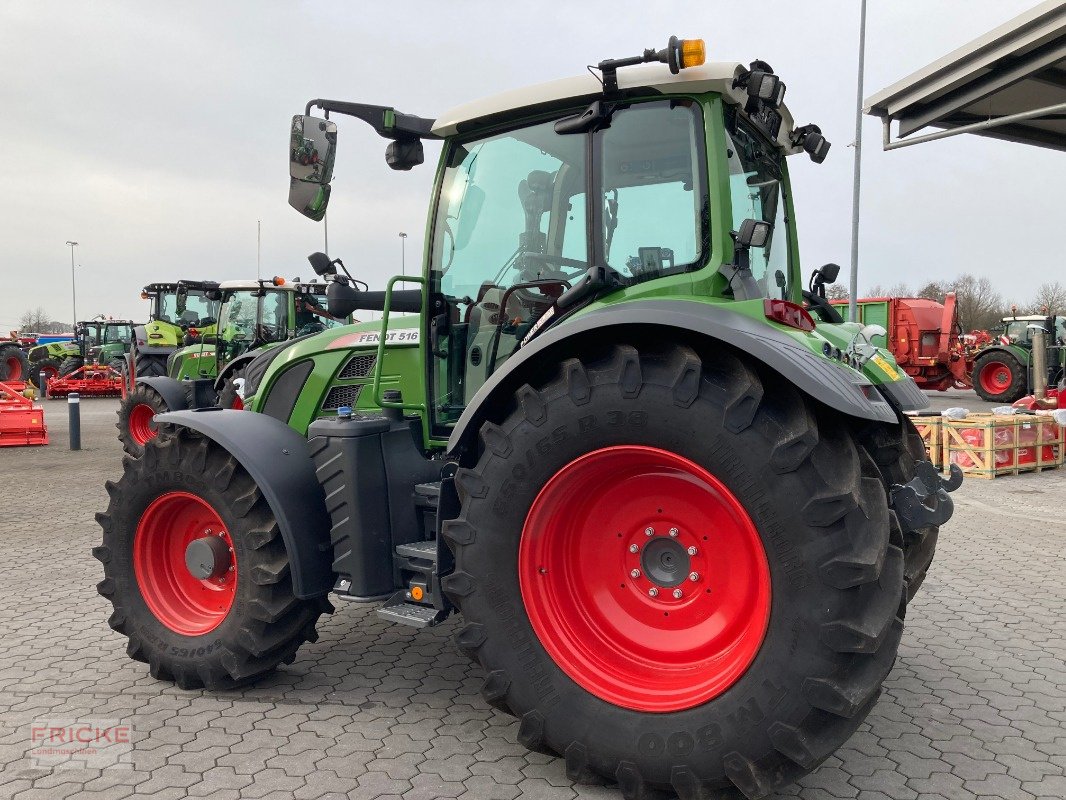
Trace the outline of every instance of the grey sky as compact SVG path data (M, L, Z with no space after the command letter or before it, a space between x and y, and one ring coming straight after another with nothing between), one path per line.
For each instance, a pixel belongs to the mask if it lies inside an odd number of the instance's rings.
M817 121L835 146L823 166L792 160L804 272L830 260L846 265L849 257L852 149L859 0L652 3L617 0L613 2L243 2L9 2L0 6L0 96L6 124L0 126L0 331L14 327L23 310L40 305L59 320L70 317L70 251L63 242L78 240L78 315L147 316L138 291L147 281L186 278L234 279L255 276L257 219L263 220L262 274L311 275L305 254L322 247L322 228L287 207L286 137L290 119L312 96L380 103L425 116L497 91L581 72L586 64L660 45L672 34L706 38L709 60L767 60L788 84L788 104L799 122ZM967 136L890 153L881 152L879 121L866 119L860 285L912 283L969 271L992 278L1007 296L1024 301L1043 280L1066 277L1050 252L1063 214L1051 198L1066 182L1066 161L1060 153ZM330 211L330 252L377 289L400 268L400 230L406 231L408 272L418 269L437 146L427 146L427 164L408 173L392 172L383 161L385 142L360 122L340 118L339 152ZM869 0L866 96L1037 4L1036 0Z

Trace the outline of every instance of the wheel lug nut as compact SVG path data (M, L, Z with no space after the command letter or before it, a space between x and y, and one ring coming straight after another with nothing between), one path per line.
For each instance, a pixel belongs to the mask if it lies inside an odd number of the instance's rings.
M638 552L639 547L635 544L631 544L629 547L629 552L634 553Z
M629 573L630 577L634 579L639 578L641 574L639 569L634 569Z
M697 549L695 546L691 546L687 548L687 552L689 556L693 556L697 555Z
M658 596L658 589L655 587L651 587L648 591L649 596L654 597Z
M682 590L678 588L673 590L672 595L675 599L681 599L683 595Z
M654 529L650 526L645 529L645 535L650 537L654 535Z
M698 581L700 576L698 572L691 572L689 575L689 579L694 582Z
M669 532L670 537L676 538L679 534L679 530L675 527L670 529Z

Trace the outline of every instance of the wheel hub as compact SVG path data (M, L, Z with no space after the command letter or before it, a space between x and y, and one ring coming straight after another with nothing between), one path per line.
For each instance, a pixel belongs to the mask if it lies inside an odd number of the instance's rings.
M639 536L646 541L633 558L639 560L639 566L630 568L628 558L626 571L631 578L635 568L639 574L633 579L638 589L646 593L653 587L664 589L671 589L682 586L696 570L693 564L694 555L697 559L699 551L695 543L696 539L689 534L683 535L678 527L670 527L668 532L665 528L652 534L650 538L642 531ZM663 600L675 599L672 593L663 592L650 595Z
M186 548L185 555L185 561L186 567L191 575L198 580L207 580L220 578L228 571L232 561L230 549L222 537L209 535L191 541Z

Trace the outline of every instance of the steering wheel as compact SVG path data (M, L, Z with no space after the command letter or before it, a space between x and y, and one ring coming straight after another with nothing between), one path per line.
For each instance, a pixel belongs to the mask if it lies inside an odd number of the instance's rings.
M576 271L570 274L564 273L564 276L569 280L579 277L589 270L589 263L576 259L547 254L537 253L524 253L521 257L536 261L541 261L559 266L572 268Z
M819 317L825 323L837 324L845 322L843 318L833 305L829 303L826 299L815 293L810 291L804 290L801 295L808 305L808 309Z

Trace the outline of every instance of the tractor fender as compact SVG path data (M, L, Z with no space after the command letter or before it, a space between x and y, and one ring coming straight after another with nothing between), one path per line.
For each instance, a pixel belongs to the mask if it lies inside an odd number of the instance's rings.
M690 337L693 332L707 338L727 343L748 354L793 383L800 391L834 409L852 417L896 424L898 419L892 406L882 394L871 390L872 383L860 374L837 363L816 355L783 332L767 324L723 307L716 307L711 314L705 304L693 301L638 300L605 307L589 312L548 330L512 355L478 390L456 424L448 443L449 452L455 454L471 445L482 420L500 396L509 396L521 386L532 362L554 348L565 349L566 342L586 334L607 341L617 339L619 327L647 326L673 330ZM663 337L668 340L671 334L666 330Z
M207 408L164 413L156 417L157 423L178 425L196 431L220 445L247 471L261 491L274 515L289 558L295 597L305 599L325 595L333 588L332 553L329 535L331 523L325 504L325 496L309 453L306 439L284 423L268 415L228 409Z
M994 345L983 348L974 355L974 360L991 353L1000 353L1013 358L1024 366L1028 365L1030 358L1028 349L1019 347L1006 345Z
M183 383L166 376L154 376L152 377L140 377L135 380L135 385L147 385L161 395L170 411L176 411L188 409L190 404L188 394Z

